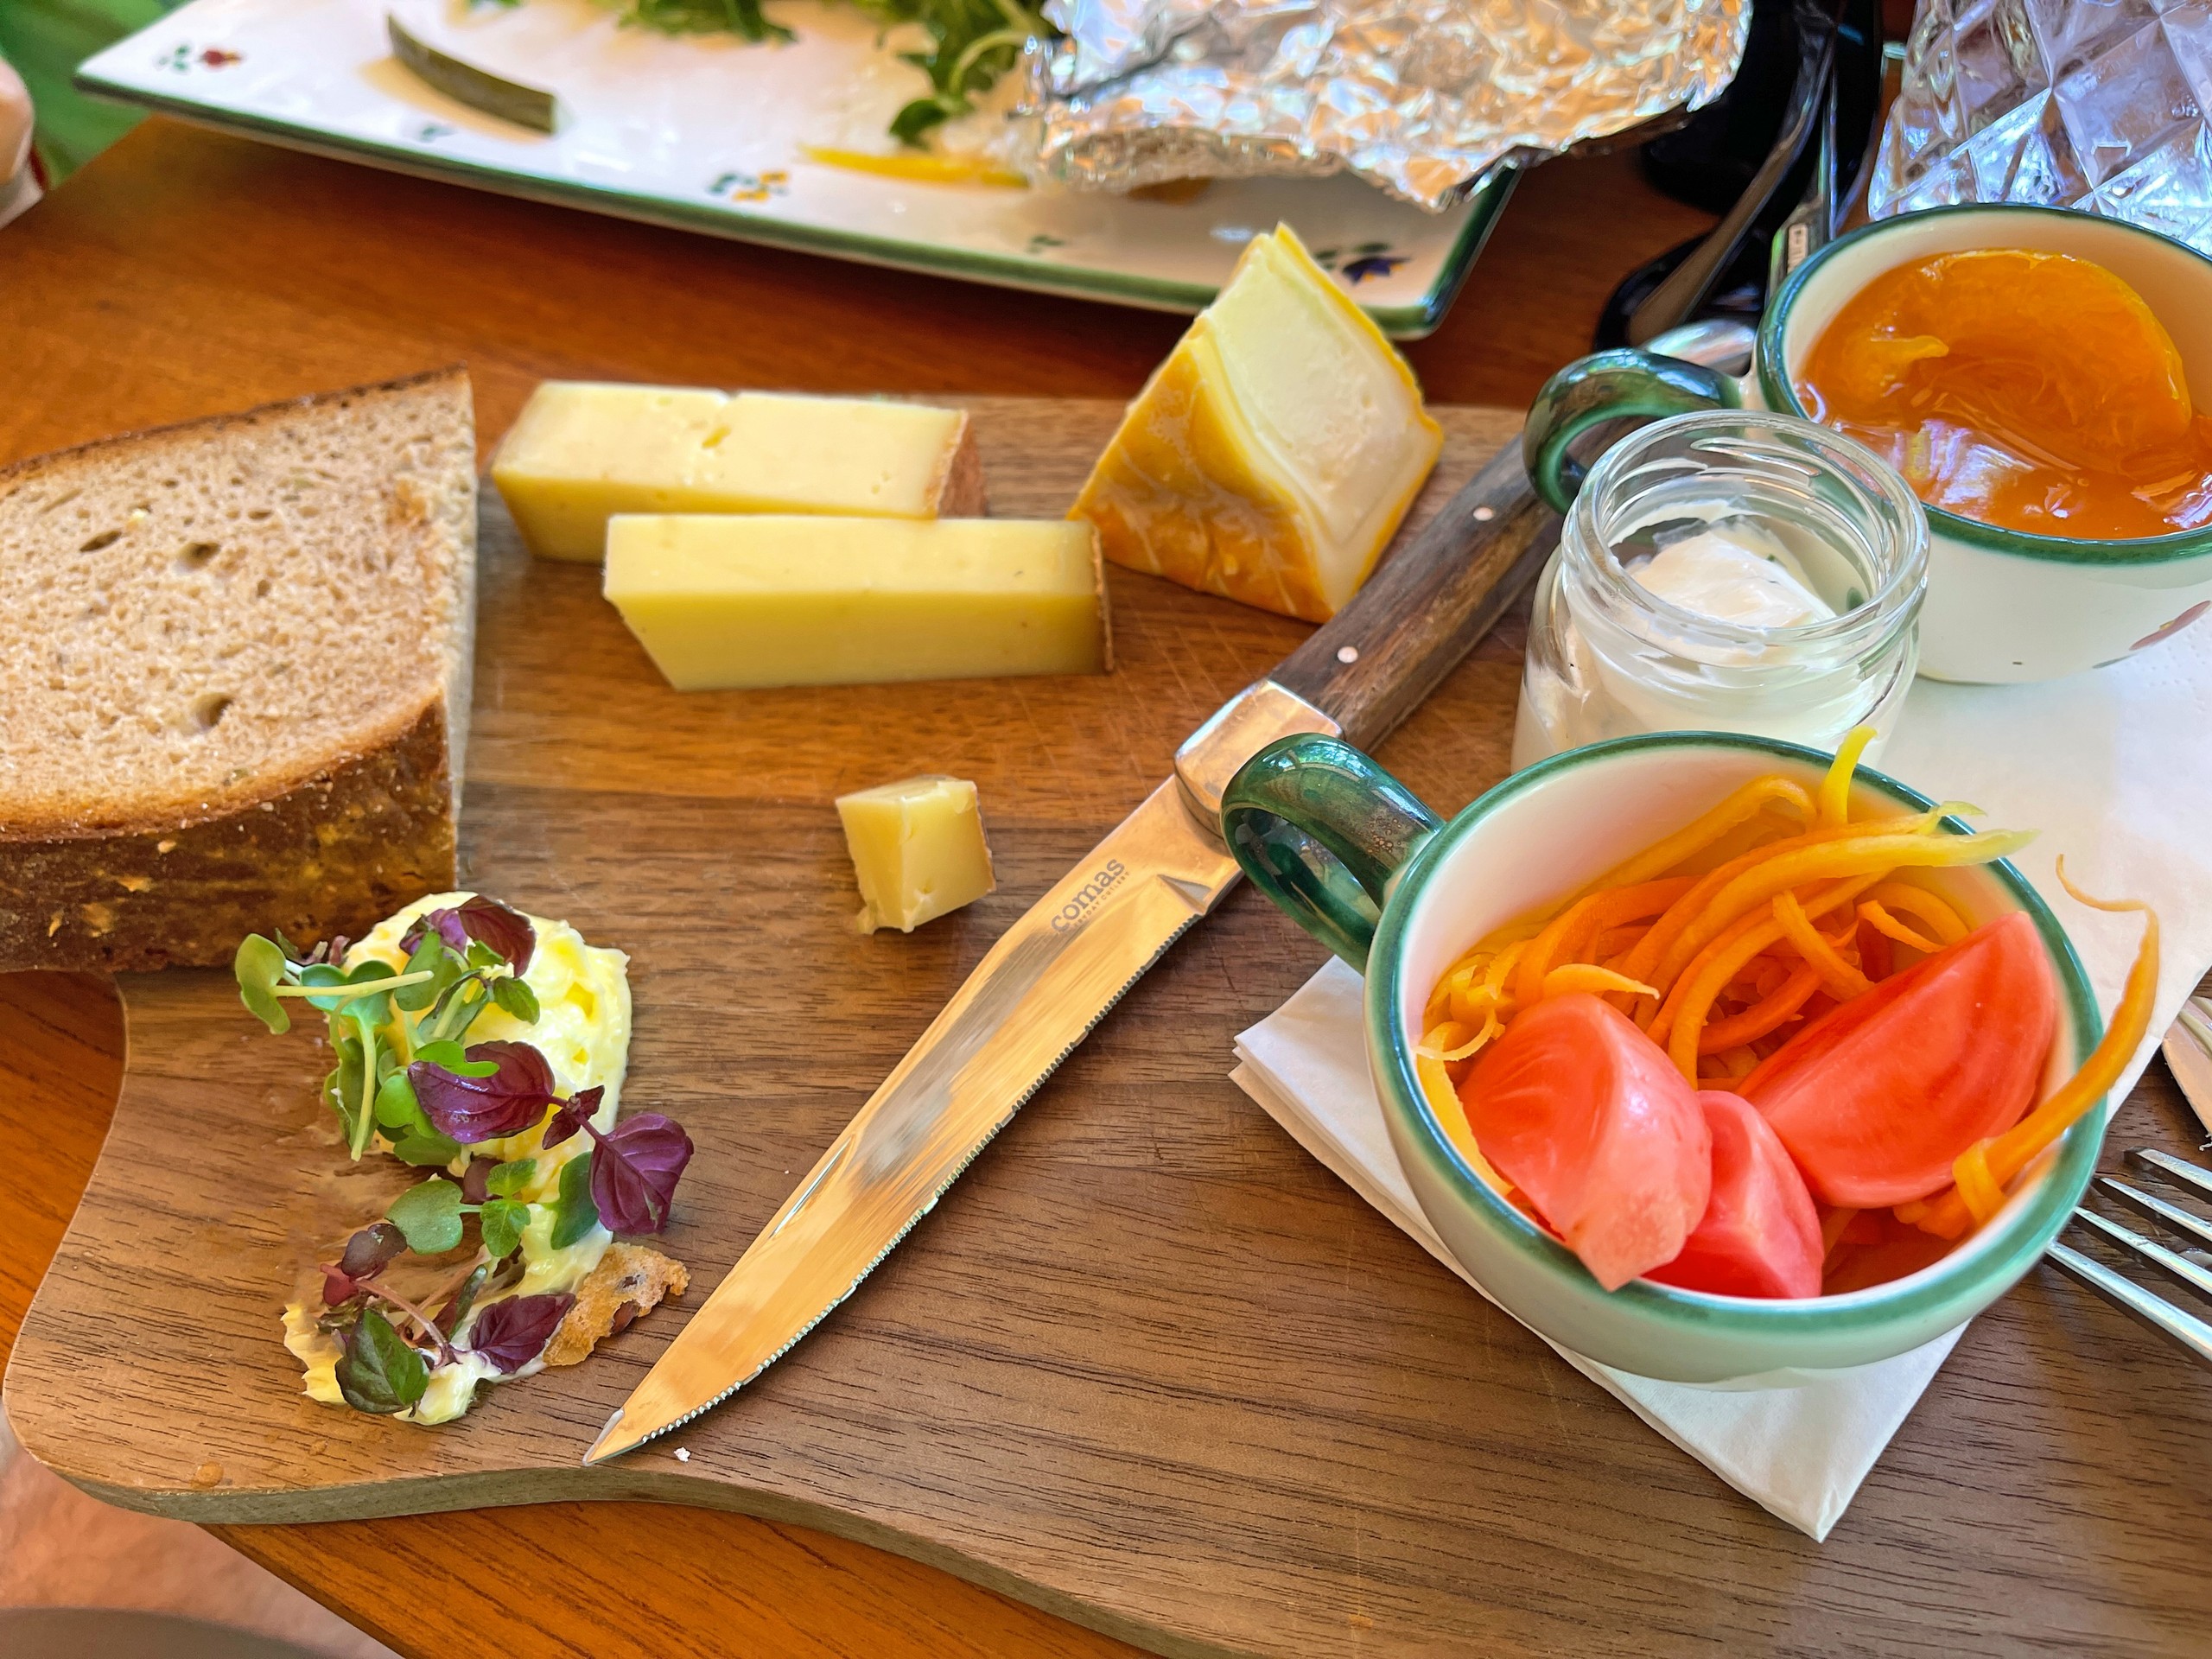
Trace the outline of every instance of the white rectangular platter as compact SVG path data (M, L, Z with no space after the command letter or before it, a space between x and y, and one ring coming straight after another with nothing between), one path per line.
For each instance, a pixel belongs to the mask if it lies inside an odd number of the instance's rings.
M768 0L768 16L794 31L792 41L755 45L726 35L671 36L626 27L595 0L531 0L511 7L452 0L196 0L85 62L77 79L86 90L297 148L607 213L964 279L1187 313L1209 302L1249 239L1285 220L1389 333L1418 338L1440 321L1510 192L1514 174L1503 172L1451 212L1433 217L1350 178L1216 181L1185 200L1145 200L983 183L942 183L882 176L810 160L804 147L892 149L882 135L893 111L928 87L874 19L828 0ZM467 107L419 80L391 55L387 10L441 48L505 78L556 92L562 113L553 135L537 134Z

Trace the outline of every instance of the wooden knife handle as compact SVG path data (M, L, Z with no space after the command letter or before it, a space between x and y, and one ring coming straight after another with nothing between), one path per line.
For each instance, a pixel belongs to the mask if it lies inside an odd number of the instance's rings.
M1535 497L1523 465L1518 434L1410 542L1389 556L1351 602L1282 662L1269 677L1337 719L1346 739L1364 748L1376 745L1426 697L1517 599L1555 545L1561 521Z

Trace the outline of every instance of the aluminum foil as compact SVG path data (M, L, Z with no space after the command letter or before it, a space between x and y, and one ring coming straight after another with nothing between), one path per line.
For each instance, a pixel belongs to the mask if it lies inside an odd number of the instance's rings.
M1065 35L1032 52L1028 109L1038 123L1037 176L1080 188L1121 190L1186 178L1351 172L1432 213L1447 209L1487 174L1708 101L1726 87L1741 60L1750 0L1047 0L1043 11Z
M2159 231L2212 255L2212 7L2199 0L2126 0L2121 4L2082 0L1921 0L1908 44L1901 93L1891 110L1870 191L1869 211L1876 218L1953 203L2023 202L2074 207Z

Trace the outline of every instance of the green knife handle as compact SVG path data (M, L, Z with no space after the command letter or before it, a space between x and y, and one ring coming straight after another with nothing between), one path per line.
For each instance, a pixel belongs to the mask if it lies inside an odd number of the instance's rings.
M1268 677L1334 717L1349 741L1370 748L1377 744L1435 688L1524 591L1556 542L1560 520L1539 500L1529 484L1517 435L1414 536L1389 556L1344 609L1313 633Z

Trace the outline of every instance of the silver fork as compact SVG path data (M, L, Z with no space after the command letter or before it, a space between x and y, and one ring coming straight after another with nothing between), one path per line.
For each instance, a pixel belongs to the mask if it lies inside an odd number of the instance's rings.
M2212 1302L2212 1221L2113 1176L2098 1176L2094 1185L2103 1194L2184 1243L2180 1251L2089 1209L2077 1207L2072 1218ZM2212 1323L2159 1297L2120 1274L2065 1244L2054 1242L2046 1254L2056 1267L2212 1366ZM2212 1200L2212 1172L2156 1149L2135 1148L2125 1154L2131 1167L2177 1184L2197 1197Z

